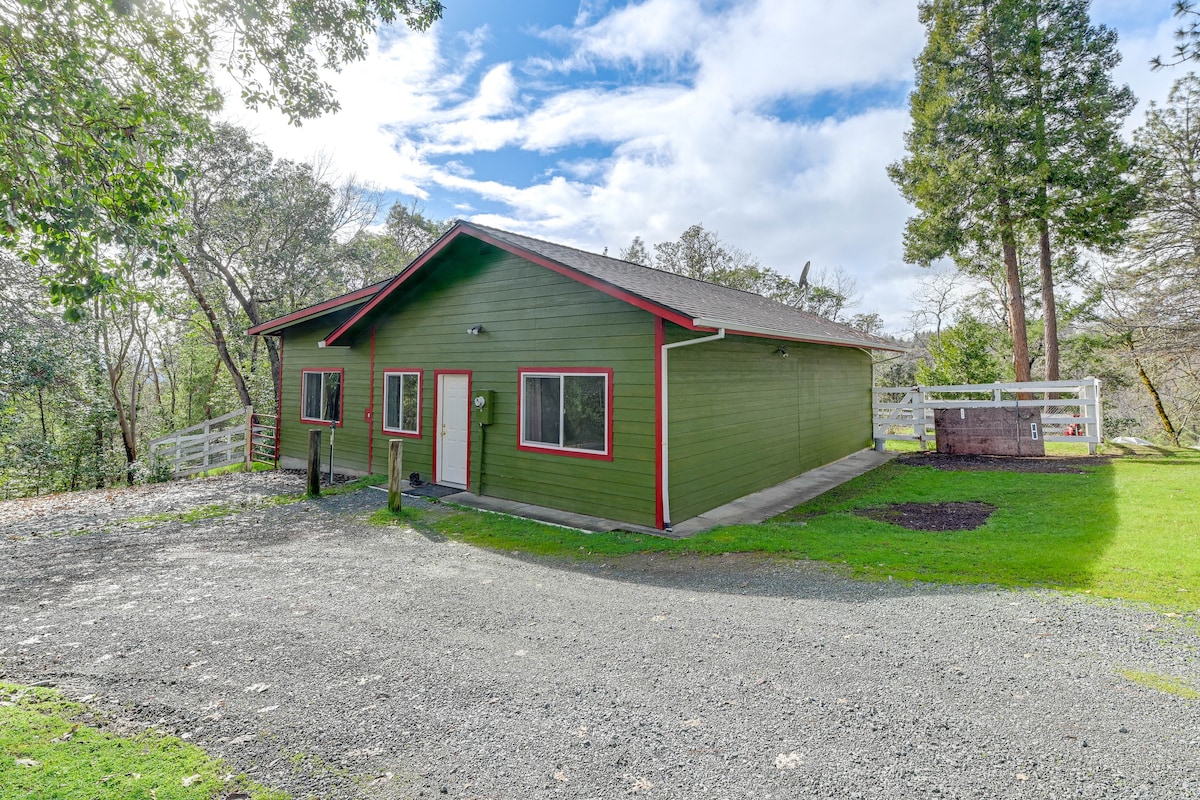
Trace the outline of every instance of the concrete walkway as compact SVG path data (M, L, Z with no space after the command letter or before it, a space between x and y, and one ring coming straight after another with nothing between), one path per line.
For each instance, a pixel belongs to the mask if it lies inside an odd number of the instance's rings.
M671 531L667 531L513 501L461 492L443 497L444 501L483 510L511 515L590 532L629 531L674 538L685 538L718 526L759 523L811 499L889 461L896 454L863 450L803 474L777 485L743 497L675 525Z

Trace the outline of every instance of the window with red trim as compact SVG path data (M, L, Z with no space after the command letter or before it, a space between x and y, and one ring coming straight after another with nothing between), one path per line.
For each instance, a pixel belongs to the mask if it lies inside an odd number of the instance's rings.
M385 433L415 436L420 436L421 371L417 370L384 370L384 416L383 429Z
M520 372L521 414L521 446L539 449L561 450L568 454L608 455L610 415L609 403L611 374L609 370L591 371L555 371L529 370Z
M341 411L343 370L313 370L302 370L301 415L302 421L341 424Z

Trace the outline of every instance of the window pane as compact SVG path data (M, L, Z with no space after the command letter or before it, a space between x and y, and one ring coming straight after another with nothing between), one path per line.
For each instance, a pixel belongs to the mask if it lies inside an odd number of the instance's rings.
M340 421L340 401L341 397L340 388L341 374L334 372L326 372L324 376L324 414L321 418L328 421Z
M401 403L400 393L401 375L390 374L386 376L385 391L385 427L392 429L400 429Z
M419 405L418 391L419 387L419 375L410 373L402 375L403 383L402 406L403 411L401 415L402 421L401 429L407 432L416 433L418 429L417 412Z
M559 412L560 408L560 377L550 377L527 376L524 380L523 407L525 441L560 446Z
M303 412L302 416L308 419L321 419L321 373L303 373Z
M564 388L563 407L564 431L563 446L600 452L605 451L606 397L606 380L604 376L588 376L569 375L563 377Z

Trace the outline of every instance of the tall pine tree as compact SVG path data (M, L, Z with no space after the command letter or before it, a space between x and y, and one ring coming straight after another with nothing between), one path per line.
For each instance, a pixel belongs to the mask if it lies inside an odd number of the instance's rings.
M1023 198L1029 196L1031 183L1014 148L1028 126L1012 100L1018 82L1011 56L1021 37L1015 22L1012 0L926 0L919 4L919 16L927 31L927 44L916 60L916 87L910 98L912 128L906 135L907 157L889 167L889 175L919 212L907 221L904 239L906 259L926 266L943 257L951 257L960 268L969 269L976 261L971 254L999 247L1004 268L1015 377L1019 382L1031 379L1024 301L1017 255L1018 227L1025 222Z
M1015 90L1025 96L1032 125L1028 167L1038 177L1030 212L1037 232L1045 340L1045 379L1060 379L1056 291L1056 263L1075 264L1073 252L1058 260L1054 250L1069 251L1081 246L1108 252L1120 245L1136 209L1137 185L1129 179L1132 149L1120 139L1119 129L1136 101L1128 87L1114 85L1111 73L1119 61L1116 32L1103 26L1092 26L1088 13L1089 0L1034 0L1023 7L1025 39L1018 53L1021 59L1020 82Z
M1016 380L1029 381L1031 365L1018 254L1018 241L1031 234L1038 238L1047 342L1047 377L1057 378L1058 366L1053 238L1066 248L1116 246L1133 212L1135 189L1125 177L1130 152L1116 134L1133 101L1128 88L1113 86L1110 73L1117 61L1115 33L1090 24L1087 0L926 0L919 5L920 18L927 30L927 45L916 61L916 88L910 99L913 127L906 136L907 157L889 167L889 174L918 213L908 221L905 234L905 257L924 266L948 256L963 270L977 269L979 253L998 250L1004 271Z

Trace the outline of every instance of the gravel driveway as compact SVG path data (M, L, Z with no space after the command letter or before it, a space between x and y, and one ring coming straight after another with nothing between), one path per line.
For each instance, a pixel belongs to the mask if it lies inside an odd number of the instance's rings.
M193 523L119 524L139 500L117 496L88 517L76 500L67 525L0 504L0 674L10 681L56 685L139 724L158 724L223 756L256 779L305 797L604 798L634 794L650 798L1200 798L1200 703L1143 687L1117 675L1120 668L1195 679L1200 673L1197 630L1159 613L1047 594L850 582L811 564L744 558L637 558L583 565L483 551L400 528L368 527L362 518L385 501L382 492L367 491L269 508L246 501L242 514ZM227 476L195 495L237 500L262 480L261 492L296 490L283 477ZM72 530L76 535L30 535L37 531Z

